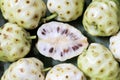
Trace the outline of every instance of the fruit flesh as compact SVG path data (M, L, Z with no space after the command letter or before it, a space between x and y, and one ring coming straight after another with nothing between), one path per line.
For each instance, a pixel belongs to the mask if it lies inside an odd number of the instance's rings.
M120 32L119 32L115 35L110 37L109 43L110 41L109 48L114 56L115 59L120 62L120 48L119 50L120 44L120 39L119 41L120 37Z
M38 38L38 42L37 42L36 46L38 50L42 55L53 58L53 59L61 61L65 61L66 60L74 57L80 54L81 54L82 51L87 48L87 47L89 43L87 42L87 38L78 30L72 26L70 25L59 22L51 21L53 22L51 22L44 24L38 29L37 34Z

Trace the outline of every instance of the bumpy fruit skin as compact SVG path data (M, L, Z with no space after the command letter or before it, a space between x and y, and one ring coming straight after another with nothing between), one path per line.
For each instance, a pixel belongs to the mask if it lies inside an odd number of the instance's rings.
M2 13L5 19L7 19L9 22L18 24L20 26L26 29L33 29L37 27L39 22L42 16L43 17L45 15L46 11L46 6L44 2L42 1L44 0L0 0L0 4Z
M113 57L112 53L104 46L100 44L96 43L91 43L88 49L89 50L84 51L78 58L78 60L77 64L80 70L84 72L86 75L87 76L91 79L89 80L120 80L120 68L118 63Z
M120 7L118 6L120 6L118 1L114 0L95 0L94 2L93 0L87 8L84 14L83 19L83 25L86 31L90 34L94 36L110 36L116 34L118 32L120 24L120 9L119 11Z
M37 49L40 53L41 54L47 57L50 57L55 60L64 61L72 58L77 56L82 53L83 50L87 48L88 44L89 44L87 40L87 36L86 38L79 30L72 26L66 23L59 22L53 21L46 23L40 26L40 27L37 32L38 40L37 44L36 42L36 47Z
M60 21L68 22L69 21L75 20L80 16L82 15L84 4L84 0L48 0L47 3L48 10L52 13L57 13L58 15L56 19Z
M0 61L14 61L23 57L27 54L29 53L31 46L31 40L27 38L30 37L30 34L22 28L15 24L10 23L6 23L5 26L4 24L0 30Z
M117 60L120 62L120 48L119 50L120 46L120 32L119 32L115 35L110 37L110 41L108 42L110 42L109 47L112 53L116 59Z
M44 80L44 76L42 72L42 71L44 67L43 68L43 63L39 60L36 58L33 57L29 58L23 58L11 64L9 67L4 73L1 79L2 80Z
M86 80L86 77L84 75L77 67L70 63L64 63L56 65L47 73L46 78L45 80Z

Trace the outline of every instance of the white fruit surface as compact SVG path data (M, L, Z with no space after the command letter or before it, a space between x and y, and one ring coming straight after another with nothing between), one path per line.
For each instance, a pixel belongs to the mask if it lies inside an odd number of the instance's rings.
M42 72L41 72L43 69L43 63L39 60L36 58L30 57L32 58L23 58L19 60L16 62L12 63L9 67L4 73L1 79L2 80L44 80L44 76Z
M75 20L80 16L82 15L84 4L84 0L48 0L47 3L48 10L52 13L54 13L54 12L58 14L57 18L56 19L60 21L64 21L65 22Z
M109 47L115 58L120 62L120 48L119 50L120 46L120 32L119 32L115 35L110 37L110 42Z
M22 27L26 29L33 29L37 27L39 22L42 16L43 17L45 15L46 11L46 6L44 2L42 1L44 0L0 0L0 4L2 13L5 19L6 19L10 22L15 23Z
M83 50L87 48L88 44L89 44L86 37L78 30L72 26L71 25L60 22L57 22L53 21L42 25L38 30L37 32L38 40L37 44L36 45L37 48L40 53L41 54L45 56L50 57L56 60L63 61L65 61L66 60L74 57L77 56L82 53Z
M77 67L70 63L64 63L56 65L47 73L46 78L45 80L86 80L86 77L84 75Z
M23 57L29 53L31 46L31 40L27 38L31 37L30 36L29 32L26 31L22 28L15 24L9 23L7 23L3 25L1 29L0 27L0 61L14 61Z
M91 80L120 80L120 68L118 63L114 58L112 54L105 46L98 43L91 43L88 49L89 50L87 50L81 54L78 58L78 63L77 61L79 69L85 73L90 79Z

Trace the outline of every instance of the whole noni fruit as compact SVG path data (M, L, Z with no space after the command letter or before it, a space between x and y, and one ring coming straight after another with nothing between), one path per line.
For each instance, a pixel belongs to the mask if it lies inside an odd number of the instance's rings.
M31 48L31 41L29 32L28 32L22 28L15 24L11 23L7 23L5 24L1 27L0 28L0 61L6 61L4 62L9 61L14 61L23 57L28 54Z
M2 13L5 19L7 19L9 22L18 24L20 26L26 29L35 29L38 25L39 22L42 16L43 17L45 15L46 11L46 6L44 2L42 1L44 0L0 0L0 4Z
M80 71L77 67L70 63L63 63L56 65L47 73L46 78L45 80L86 80L86 78L83 73L83 72Z
M1 79L2 80L44 80L44 73L43 75L42 71L44 67L42 62L36 58L32 57L28 58L23 58L11 64L9 67L4 73Z
M47 3L48 10L52 13L57 13L57 17L56 18L57 20L66 22L75 20L80 16L82 15L84 6L84 0L48 0Z
M97 43L91 43L88 49L81 54L78 58L78 60L77 64L80 70L84 72L86 76L89 76L87 77L91 79L89 80L120 80L120 68L118 63L114 58L112 54L104 45Z
M83 25L86 31L90 34L94 36L109 36L113 35L117 33L120 27L120 5L118 1L116 0L94 0L94 2L93 0L87 8L84 14L83 19Z

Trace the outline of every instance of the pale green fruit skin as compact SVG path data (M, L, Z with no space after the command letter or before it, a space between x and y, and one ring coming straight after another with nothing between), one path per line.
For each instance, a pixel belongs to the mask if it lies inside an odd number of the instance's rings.
M31 46L31 40L27 38L30 37L30 34L22 28L15 24L10 23L6 23L0 30L0 61L6 61L4 62L10 61L11 61L11 62L21 58L28 54L30 50Z
M4 73L1 78L1 80L44 80L44 73L43 75L42 71L44 67L42 62L36 58L32 57L28 58L23 58L11 64L9 67Z
M120 75L119 77L120 69L118 62L113 58L113 57L112 53L104 46L100 44L96 43L91 43L88 49L89 50L84 51L78 58L77 64L80 70L84 72L86 75L87 76L91 79L89 80L120 80Z
M56 20L60 21L67 22L75 20L80 16L82 15L83 11L84 4L84 0L48 0L47 3L48 10L52 13L57 13L58 15L56 19Z
M82 74L84 73L80 71L77 67L70 63L63 63L56 65L47 73L46 78L45 80L87 80L84 74Z
M119 5L117 1L113 0L105 0L103 1L99 0L95 0L94 2L93 0L87 8L84 14L83 19L83 25L86 31L90 34L94 36L110 36L116 34L118 32L120 24L120 22L119 15L120 17Z
M37 27L40 20L45 14L46 12L46 6L44 2L42 1L44 0L0 0L0 4L2 13L5 19L7 19L9 22L18 24L20 26L26 29L35 29Z

